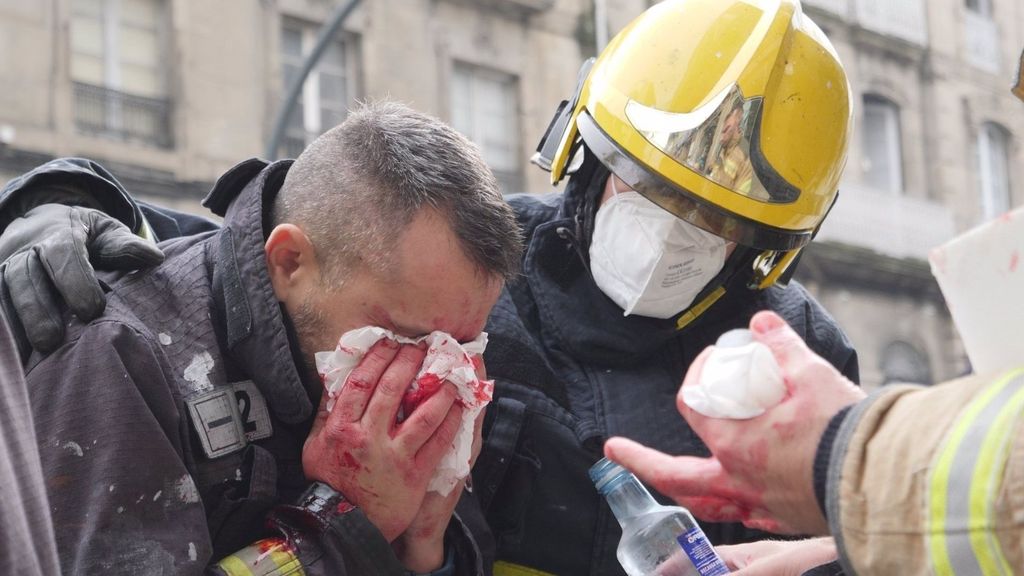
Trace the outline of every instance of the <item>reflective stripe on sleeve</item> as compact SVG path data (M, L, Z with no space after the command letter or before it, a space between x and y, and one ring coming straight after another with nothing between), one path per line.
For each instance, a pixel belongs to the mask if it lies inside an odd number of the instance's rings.
M269 538L255 543L221 560L217 565L223 572L230 576L304 576L305 572L292 547L284 540L280 538Z
M945 438L933 462L928 480L928 512L926 536L933 572L939 575L968 574L1002 575L1013 574L994 535L994 501L998 494L1015 425L1024 412L1024 368L1003 375L969 403Z

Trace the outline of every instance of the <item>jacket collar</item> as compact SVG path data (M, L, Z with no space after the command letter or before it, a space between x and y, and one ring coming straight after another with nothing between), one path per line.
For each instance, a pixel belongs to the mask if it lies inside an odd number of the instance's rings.
M203 204L224 218L224 225L211 245L214 264L213 281L214 297L224 315L228 355L245 368L249 376L267 399L276 416L287 423L298 423L307 419L313 414L313 406L298 370L302 360L295 357L281 307L273 292L264 255L267 219L273 201L283 182L291 161L282 161L271 164L253 158L238 165L222 175Z

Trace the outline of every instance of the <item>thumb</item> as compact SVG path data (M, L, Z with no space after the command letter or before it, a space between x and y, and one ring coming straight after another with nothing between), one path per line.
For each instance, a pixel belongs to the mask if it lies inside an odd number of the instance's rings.
M750 323L750 328L754 339L769 348L780 367L786 373L786 367L805 362L816 356L807 346L803 339L790 326L782 317L772 311L760 311L753 316Z
M90 223L89 227L91 238L89 244L89 252L97 267L101 269L116 269L133 270L147 268L161 263L164 258L163 252L153 243L132 233L130 229L118 220L96 211L91 211L89 215Z

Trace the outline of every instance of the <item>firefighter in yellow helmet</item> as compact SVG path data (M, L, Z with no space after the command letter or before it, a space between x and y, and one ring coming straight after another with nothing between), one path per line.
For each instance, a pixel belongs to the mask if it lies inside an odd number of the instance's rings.
M790 277L799 250L809 242L836 199L839 177L844 167L851 120L851 98L844 70L830 43L817 26L802 13L798 2L687 0L658 4L617 35L592 66L585 65L575 98L561 109L534 160L551 171L555 184L567 175L570 158L582 148L645 199L694 227L751 250L740 250L756 257L741 272L752 288L763 289ZM677 321L682 328L721 296L720 283L712 281ZM661 279L656 271L646 283Z
M510 197L527 237L523 280L509 284L490 319L487 363L499 398L489 411L484 447L474 472L475 486L498 541L496 574L622 574L615 555L621 529L587 478L586 469L600 458L600 445L610 435L623 435L676 455L705 455L706 447L673 409L675 392L693 358L725 330L745 326L756 310L774 309L850 380L858 379L856 353L831 317L795 281L784 287L800 249L809 242L835 200L839 176L845 162L850 120L850 94L844 71L829 41L794 1L668 0L655 5L622 30L594 62L583 65L574 96L558 109L534 160L551 171L553 182L565 181L564 193ZM760 535L736 523L703 526L714 544L748 541Z
M768 541L719 548L719 553L745 574L795 574L817 555L838 553L845 574L881 574L1000 575L1020 573L1024 559L1024 342L1005 336L1024 323L1016 263L1024 245L1024 208L1018 207L932 251L930 261L976 373L935 386L891 385L868 397L820 358L776 314L761 312L750 321L753 338L770 348L787 380L787 398L757 418L745 420L710 419L686 405L680 390L678 409L696 432L707 440L714 459L676 457L615 437L605 444L605 453L701 516L725 517L786 532L833 535L799 543ZM1024 52L1011 92L1024 102ZM702 359L691 366L682 390L700 382Z

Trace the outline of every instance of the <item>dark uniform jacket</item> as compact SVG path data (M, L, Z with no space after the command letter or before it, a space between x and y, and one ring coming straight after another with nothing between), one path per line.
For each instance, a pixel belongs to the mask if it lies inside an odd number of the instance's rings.
M522 278L506 287L486 326L490 341L485 357L489 375L496 380L496 398L488 410L484 428L485 444L473 472L475 487L498 546L495 574L526 574L521 566L554 574L624 574L615 557L622 530L588 478L587 469L601 457L603 441L614 434L628 437L669 454L708 456L708 450L677 412L675 398L688 366L699 353L728 329L748 327L751 316L760 309L776 310L820 354L855 382L858 377L856 354L842 332L825 310L797 283L758 292L732 285L726 295L681 334L675 329L675 321L623 315L623 310L600 291L586 267L585 251L576 234L574 190L571 182L568 194L510 197L527 239ZM738 543L766 536L738 524L703 524L713 544Z
M222 229L162 242L166 258L160 266L142 272L102 276L110 288L105 316L85 325L70 317L66 343L45 358L34 353L27 368L27 379L63 571L67 574L197 574L220 558L275 533L275 506L292 504L309 485L302 472L301 453L320 394L319 380L300 370L298 350L266 272L263 248L267 209L283 180L290 162L267 164L254 160L237 165L220 179L205 204L225 219ZM301 532L308 574L405 574L387 542L358 509L332 517L326 529ZM458 574L482 573L483 562L473 538L457 517L448 529ZM80 163L83 181L102 189L104 174ZM59 160L54 166L56 173L77 169ZM202 224L185 218L185 226ZM459 506L472 508L472 499Z

